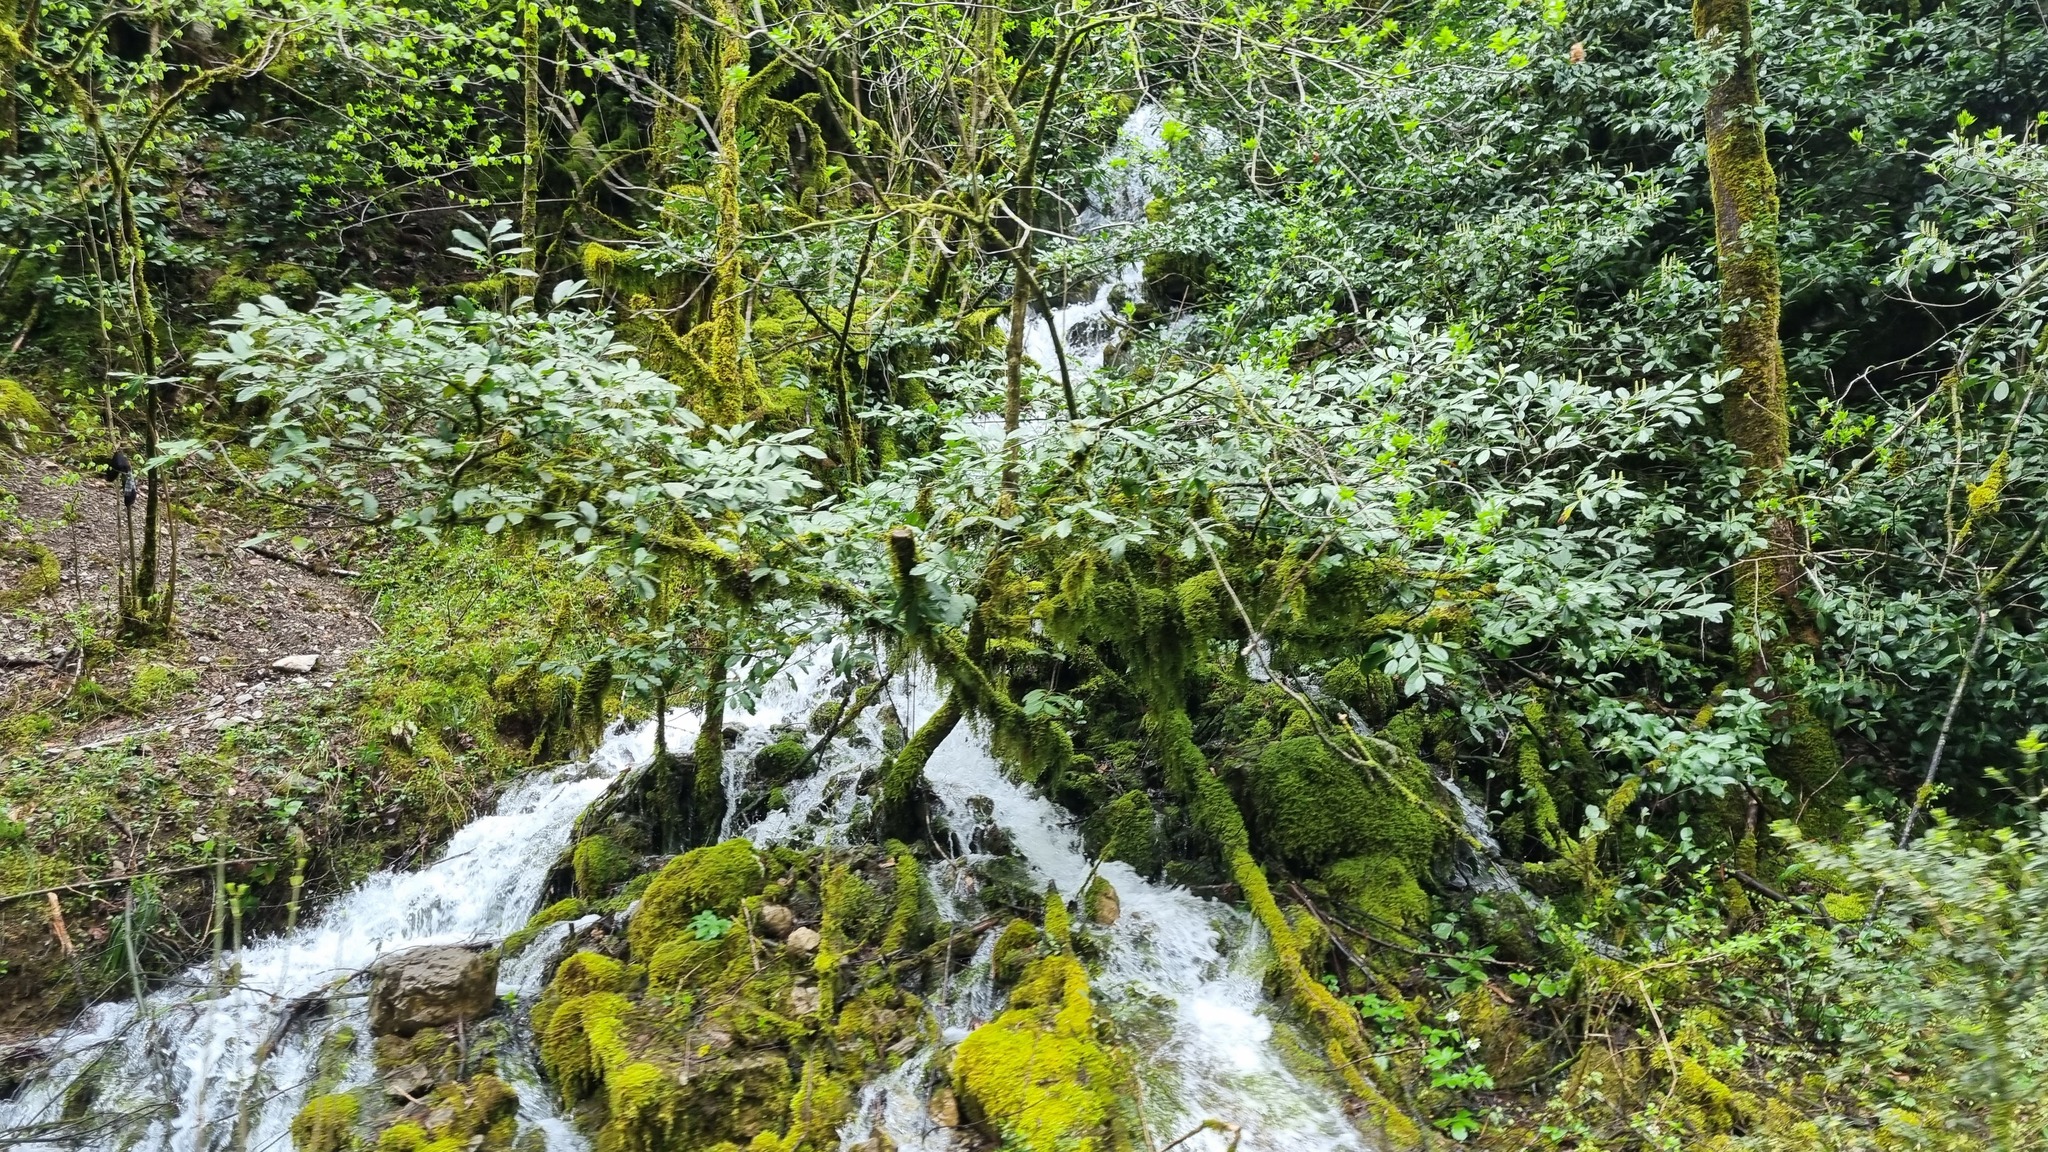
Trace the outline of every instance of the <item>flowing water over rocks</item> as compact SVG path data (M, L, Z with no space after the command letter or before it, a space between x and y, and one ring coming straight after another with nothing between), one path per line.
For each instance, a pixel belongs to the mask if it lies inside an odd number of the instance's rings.
M0 1129L27 1149L83 1148L146 1152L278 1152L291 1146L290 1120L308 1097L323 1050L346 1032L355 1036L340 1087L372 1079L362 975L379 957L424 944L493 942L523 927L580 813L616 778L652 758L652 724L611 736L588 761L533 776L507 793L497 811L459 830L437 862L415 873L377 873L305 927L241 950L225 985L203 966L145 1002L103 1004L50 1044L61 1056L0 1109ZM1325 1152L1364 1149L1333 1094L1287 1067L1260 981L1263 949L1247 917L1226 905L1144 878L1114 861L1100 870L1121 896L1122 916L1109 928L1095 993L1140 1054L1141 1114L1162 1145L1211 1118L1240 1126L1245 1152ZM930 872L939 909L955 921L970 913L975 899L964 883L971 831L987 812L1036 879L1077 894L1091 868L1067 813L1004 775L982 736L962 724L932 757L927 774L953 834L955 860ZM862 798L861 779L881 758L889 722L913 727L939 703L929 678L907 674L887 684L881 700L833 740L813 772L784 791L786 806L745 825L731 808L726 826L760 843L844 843ZM931 1000L940 1039L864 1090L858 1112L841 1133L846 1149L862 1147L879 1127L902 1149L937 1152L953 1147L954 1132L934 1122L928 1105L957 1041L1002 1010L990 977L991 933ZM727 716L737 734L728 757L739 764L843 693L828 650L802 652L748 711ZM550 1152L579 1152L586 1143L555 1107L526 1041L499 1048L499 1073L519 1092L521 1126L541 1133ZM502 967L498 991L523 1004L536 998L572 924L557 924ZM1212 1131L1180 1146L1217 1152L1229 1142ZM744 766L727 779L736 796L745 782ZM687 723L671 725L670 740L688 739ZM83 1109L97 1124L70 1126Z

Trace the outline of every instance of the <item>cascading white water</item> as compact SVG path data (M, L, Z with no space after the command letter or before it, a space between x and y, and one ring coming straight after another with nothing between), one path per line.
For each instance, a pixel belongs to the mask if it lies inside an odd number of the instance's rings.
M378 872L306 925L231 955L232 980L223 981L206 965L197 966L140 1005L125 1001L98 1006L48 1045L59 1054L51 1067L0 1106L0 1142L23 1148L82 1148L145 1152L219 1152L237 1144L251 1152L290 1148L289 1121L304 1101L324 1045L347 1027L359 1038L343 1084L361 1084L371 1075L365 1000L349 992L377 957L421 944L495 941L523 925L533 910L550 867L564 847L574 819L618 773L651 756L652 726L612 735L588 761L535 775L510 789L494 812L458 830L434 864L416 872ZM85 1075L98 1085L87 1126L61 1124L70 1087ZM325 1017L293 1022L302 1001L327 1001ZM529 1111L535 1124L566 1138L574 1135L540 1111ZM544 1093L524 1093L544 1106ZM515 983L530 978L508 969Z
M1144 291L1143 261L1133 261L1122 266L1099 284L1090 298L1053 308L1049 314L1035 307L1029 313L1023 339L1024 353L1046 373L1058 376L1062 352L1070 378L1077 384L1101 367L1118 331L1116 315L1119 298L1142 300ZM1146 205L1155 191L1156 168L1151 159L1164 146L1163 127L1168 117L1165 108L1156 104L1142 104L1128 117L1103 169L1092 201L1075 220L1075 233L1084 236L1144 222Z
M652 758L653 725L611 735L588 761L535 775L509 791L495 812L459 830L436 861L420 872L379 872L306 925L233 956L239 976L225 989L203 965L144 1002L103 1004L49 1043L56 1061L0 1107L0 1139L26 1149L137 1152L230 1152L277 1152L290 1147L289 1121L304 1103L323 1051L345 1027L357 1037L339 1088L374 1078L360 978L378 956L422 944L498 940L525 924L580 812L618 776ZM1260 983L1262 948L1244 914L1110 863L1101 872L1120 892L1123 916L1110 930L1096 994L1143 1051L1144 1121L1163 1143L1211 1117L1242 1126L1244 1152L1325 1152L1364 1149L1332 1094L1292 1072L1279 1058ZM751 709L731 712L728 828L761 844L843 842L863 795L858 783L882 758L886 707L911 729L939 705L938 688L925 673L900 676L821 753L814 772L785 788L785 806L748 823L736 808L752 754L779 733L801 729L820 703L845 698L829 649L810 645L778 675ZM969 800L985 796L1019 856L1041 878L1072 894L1090 866L1065 812L1004 776L982 736L963 723L933 755L927 773L965 859L976 818ZM941 1039L868 1088L843 1137L854 1148L880 1126L906 1151L941 1152L953 1136L927 1117L928 1085L960 1038L1001 1009L989 975L990 936L930 1000ZM584 1140L559 1113L526 1048L500 1048L499 1073L519 1092L521 1126L542 1133L550 1152L583 1152ZM552 926L500 971L500 991L524 1003L539 994L570 924ZM99 1086L88 1125L62 1124L69 1087L88 1073ZM958 872L933 868L940 909L951 914L965 902L942 878ZM1199 1152L1224 1148L1221 1136L1204 1133L1181 1146ZM671 723L671 741L692 740L694 722L678 715ZM296 1004L326 1000L325 1015L293 1020Z
M1177 887L1147 881L1126 865L1109 861L1099 871L1119 892L1122 915L1108 930L1107 954L1093 985L1099 1001L1130 1035L1142 1059L1143 1119L1160 1145L1179 1137L1211 1118L1240 1126L1242 1152L1361 1152L1365 1147L1332 1091L1303 1078L1281 1061L1261 984L1263 947L1245 914ZM1004 775L982 737L963 724L933 754L926 773L956 836L963 839L976 822L970 799L992 799L994 819L1035 874L1072 896L1086 880L1091 865L1065 811ZM933 1127L924 1114L925 1069L936 1066L963 1033L950 1030L937 1048L925 1051L867 1094L863 1110L842 1134L849 1150L878 1122L904 1152L947 1152L951 1133ZM996 1010L983 967L970 966L955 987L985 989L978 998L957 997L941 1023L951 1030L982 1023ZM1221 1152L1229 1140L1219 1132L1205 1132L1180 1145L1196 1152Z

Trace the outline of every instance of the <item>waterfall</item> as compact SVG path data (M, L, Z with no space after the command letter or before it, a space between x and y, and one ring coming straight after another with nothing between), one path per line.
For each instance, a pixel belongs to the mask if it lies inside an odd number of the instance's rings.
M1120 299L1143 300L1144 268L1142 260L1124 263L1098 285L1088 298L1054 307L1049 314L1034 305L1028 314L1023 341L1025 355L1044 372L1057 379L1063 350L1069 375L1076 385L1101 368L1118 332L1117 312ZM1162 131L1168 115L1160 104L1142 104L1127 118L1104 165L1090 204L1076 218L1074 232L1084 236L1144 223L1147 204L1156 190L1157 170L1152 158L1165 146Z
M508 790L495 811L458 830L435 862L416 872L379 871L307 924L227 956L234 978L224 981L208 964L197 965L142 1002L102 1003L45 1045L56 1053L52 1065L0 1105L0 1142L27 1149L81 1148L144 1152L226 1152L244 1127L248 1152L290 1149L289 1122L304 1102L323 1047L347 1028L357 1037L344 1084L361 1084L373 1075L362 975L379 956L424 944L494 941L523 926L535 908L549 868L564 848L575 817L623 770L652 756L652 725L612 735L584 762L537 774ZM90 1111L99 1124L62 1125L73 1084L97 1084ZM305 1019L304 1006L325 1001L325 1015ZM521 1094L544 1102L544 1092Z
M0 1140L24 1149L126 1152L236 1152L236 1129L246 1127L245 1152L279 1152L290 1147L290 1121L306 1100L320 1055L347 1028L356 1036L340 1089L374 1079L361 974L381 955L422 944L496 941L525 924L580 812L618 776L652 758L653 725L613 733L587 761L530 776L507 793L495 811L458 830L435 862L418 872L378 872L307 924L230 956L239 976L225 987L208 965L197 966L143 1002L102 1004L48 1042L52 1064L0 1107ZM1109 862L1100 871L1121 894L1122 916L1109 929L1095 995L1140 1052L1144 1121L1161 1144L1211 1118L1241 1125L1243 1152L1364 1152L1334 1093L1292 1071L1279 1057L1275 1021L1261 991L1264 945L1243 913ZM886 708L911 729L939 705L940 693L927 673L901 675L821 753L813 771L784 790L785 806L748 822L738 808L753 753L782 733L803 732L818 705L844 698L848 685L828 647L802 648L751 707L730 712L727 827L759 843L842 843L860 813L863 780L883 756ZM1075 894L1091 868L1067 812L1003 775L982 734L963 722L932 756L927 774L965 862L976 797L993 801L994 817L1037 878ZM927 1118L928 1086L946 1069L954 1043L1002 1009L990 975L991 933L929 999L940 1039L864 1090L858 1113L842 1134L851 1149L881 1126L905 1151L942 1152L952 1135ZM501 1046L498 1072L519 1092L521 1126L541 1133L550 1152L583 1152L584 1140L558 1112L525 1042ZM553 925L500 971L500 992L529 1003L546 984L551 961L575 925ZM84 1076L98 1085L90 1125L62 1124L71 1090ZM941 912L961 911L972 897L952 886L958 869L929 871ZM1180 1146L1197 1152L1221 1152L1225 1139L1207 1132ZM693 723L677 716L671 739L689 740ZM298 1012L314 1000L327 1003L324 1016Z

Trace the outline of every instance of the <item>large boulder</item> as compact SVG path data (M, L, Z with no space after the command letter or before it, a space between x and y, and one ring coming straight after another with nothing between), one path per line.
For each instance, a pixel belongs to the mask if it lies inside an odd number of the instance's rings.
M451 945L416 947L380 958L370 969L369 1016L373 1034L409 1036L425 1027L446 1027L472 1020L488 1013L496 1003L498 963L497 953Z

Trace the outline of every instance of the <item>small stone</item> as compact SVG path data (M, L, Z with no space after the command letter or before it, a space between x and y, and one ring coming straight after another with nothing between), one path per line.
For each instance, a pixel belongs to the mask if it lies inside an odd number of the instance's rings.
M315 670L320 658L319 653L309 653L282 657L272 662L271 668L276 671L289 674L303 675L308 674Z
M812 1014L818 1011L821 1003L821 992L816 986L792 988L788 996L792 1016L803 1016Z
M755 917L756 929L760 935L777 940L786 940L797 926L793 911L786 906L779 904L765 904L757 910Z
M800 926L790 932L785 942L791 952L801 955L810 955L818 949L821 939L817 931L806 926Z

